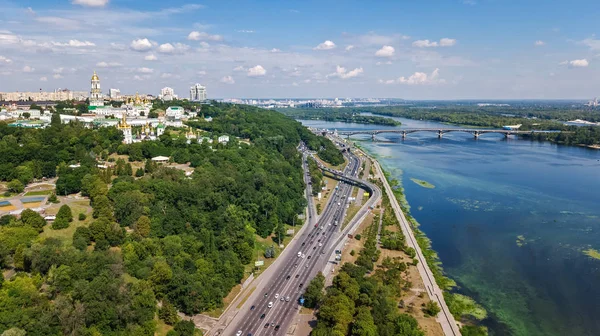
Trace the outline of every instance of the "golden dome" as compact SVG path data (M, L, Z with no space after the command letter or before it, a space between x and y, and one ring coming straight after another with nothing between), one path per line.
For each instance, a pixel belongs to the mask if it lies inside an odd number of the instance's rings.
M94 73L91 79L93 81L99 81L99 77L97 75L95 71L94 72Z

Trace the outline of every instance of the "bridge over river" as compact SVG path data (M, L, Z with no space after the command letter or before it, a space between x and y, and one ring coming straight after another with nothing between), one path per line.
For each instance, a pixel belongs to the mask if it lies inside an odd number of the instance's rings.
M528 135L538 133L559 133L562 131L556 130L539 130L523 131L499 129L481 129L459 128L408 128L404 129L373 130L344 131L334 133L340 136L345 136L348 138L353 135L370 135L374 141L377 134L390 133L401 134L404 139L408 134L418 132L431 132L436 134L440 139L445 133L456 132L464 132L472 134L476 138L484 134L501 134L507 137L511 135Z

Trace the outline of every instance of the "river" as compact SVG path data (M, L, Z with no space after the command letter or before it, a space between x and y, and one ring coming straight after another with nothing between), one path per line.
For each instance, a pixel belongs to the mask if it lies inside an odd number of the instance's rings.
M589 257L584 251L592 248L600 251L600 151L504 137L497 134L484 134L477 141L468 133L449 133L439 140L435 133L411 133L404 141L398 134L381 134L376 137L382 142L372 142L368 136L354 136L361 146L380 161L382 167L403 183L412 214L421 224L421 228L432 241L433 248L438 252L446 274L458 283L457 291L472 297L485 307L490 317L483 321L493 335L600 335L600 260ZM380 126L318 121L300 121L307 126L343 131L396 128ZM439 123L395 118L404 124L399 128L453 127ZM413 182L410 178L422 179L434 185L435 189L427 189Z

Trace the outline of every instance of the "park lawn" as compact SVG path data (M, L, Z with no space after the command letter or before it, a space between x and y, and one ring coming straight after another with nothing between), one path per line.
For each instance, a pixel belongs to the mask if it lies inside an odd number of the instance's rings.
M356 202L352 202L346 212L346 216L343 218L342 229L343 230L346 226L354 217L360 209L362 205L357 205Z
M71 202L68 204L71 208L73 216L73 220L70 224L69 227L61 230L53 230L50 223L44 227L44 231L40 235L41 238L57 238L63 241L64 245L71 245L73 235L77 227L88 226L92 220L92 209L89 204L89 200L77 200ZM56 214L61 205L65 203L63 198L60 203L53 205L48 209L47 214ZM78 215L83 212L88 217L83 221L78 221Z
M49 189L51 190L46 190L32 191L28 192L23 196L36 196L49 195L53 193L54 191L54 189Z

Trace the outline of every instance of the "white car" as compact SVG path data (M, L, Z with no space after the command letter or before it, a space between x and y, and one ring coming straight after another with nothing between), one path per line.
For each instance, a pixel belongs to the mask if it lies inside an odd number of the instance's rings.
M278 299L279 295L280 294L275 294L275 299Z
M319 243L319 247L322 247L323 244L321 243Z
M236 334L236 336L241 336L242 334L242 330L238 330Z
M272 308L273 306L273 302L269 302L268 304L268 308Z

